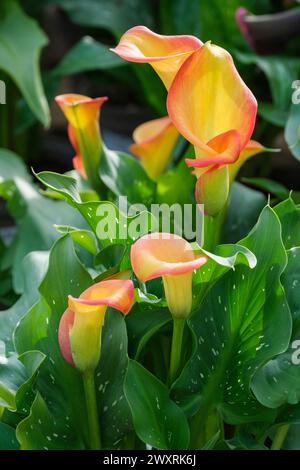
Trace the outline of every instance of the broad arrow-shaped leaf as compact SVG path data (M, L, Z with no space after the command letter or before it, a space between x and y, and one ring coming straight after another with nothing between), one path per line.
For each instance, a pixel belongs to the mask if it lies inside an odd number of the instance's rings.
M125 385L125 394L132 412L135 429L139 437L142 441L159 449L187 449L189 441L189 430L187 421L185 416L181 409L170 399L167 387L141 365L130 359Z
M270 358L286 350L291 335L291 315L279 280L286 263L286 256L281 237L281 229L279 221L273 210L267 206L263 211L257 224L248 236L239 243L252 251L257 257L257 268L250 270L242 265L227 273L209 292L202 305L189 320L189 325L194 334L196 345L194 353L173 388L173 397L185 408L186 412L194 414L200 407L199 416L212 408L217 407L222 411L226 420L235 423L266 419L272 411L262 407L252 395L250 389L250 380L257 369Z
M288 251L288 264L283 274L282 280L283 284L291 311L293 320L293 330L289 348L283 353L271 360L259 370L255 375L252 382L252 389L258 399L262 404L271 408L277 408L284 404L296 405L300 400L300 247L296 247Z

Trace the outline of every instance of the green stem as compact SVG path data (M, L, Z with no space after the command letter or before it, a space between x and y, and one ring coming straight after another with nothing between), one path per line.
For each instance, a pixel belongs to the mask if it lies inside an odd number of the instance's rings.
M185 323L185 319L177 318L173 317L173 330L170 361L169 378L169 384L171 384L177 377L178 372L180 367L181 360L181 356L182 342Z
M204 217L204 248L209 251L214 251L215 248L220 242L224 221L228 210L227 203L220 213L214 217L206 215Z
M95 388L94 375L94 371L89 370L82 374L83 380L85 396L87 409L88 421L89 432L90 446L91 450L100 450L101 448L100 428L99 427L98 413L96 395Z
M283 424L285 425L281 425L277 430L275 435L271 446L271 450L280 450L284 442L286 437L289 430L289 424Z
M207 442L206 439L206 427L208 419L213 410L212 406L209 400L204 398L202 401L198 411L190 420L190 428L191 436L190 445L190 449L197 450L201 449L203 445Z

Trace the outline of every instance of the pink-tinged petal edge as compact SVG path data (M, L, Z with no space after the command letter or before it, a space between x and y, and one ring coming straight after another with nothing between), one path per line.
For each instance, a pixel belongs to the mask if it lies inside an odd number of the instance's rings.
M197 38L191 35L173 35L166 36L155 33L145 26L137 26L128 30L121 38L119 44L114 48L109 49L127 61L143 63L154 62L168 59L171 57L177 57L191 53L203 45L203 43ZM140 33L149 35L149 41L154 38L176 44L187 44L191 47L183 51L176 54L158 55L150 56L146 56L141 53L134 52L134 49L138 50L138 47L124 44L126 41L126 37L135 33Z
M70 338L69 334L74 322L74 312L68 307L63 314L60 320L58 332L58 339L61 353L64 358L71 366L75 367L72 355L70 342Z

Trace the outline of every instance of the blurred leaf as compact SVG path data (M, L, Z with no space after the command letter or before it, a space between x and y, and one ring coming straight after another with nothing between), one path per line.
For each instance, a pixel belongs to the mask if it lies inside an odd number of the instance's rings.
M107 46L95 40L89 36L84 36L81 40L72 47L57 66L51 71L51 75L61 77L93 70L103 70L121 66L127 64L124 60L119 58L116 54L112 53Z
M48 126L50 122L50 116L47 101L44 93L40 75L39 64L40 54L42 49L47 43L47 38L36 22L24 13L16 0L5 0L0 7L1 16L0 23L0 59L1 67L15 82L19 88L31 109L44 126Z
M11 151L7 149L0 148L0 184L6 181L12 181L16 178L21 178L31 183L32 179L24 163L21 158Z
M300 450L300 426L299 424L297 425L291 425L288 432L287 436L283 444L282 449L287 450Z
M254 187L262 190L265 192L275 195L277 197L282 200L288 198L289 196L289 191L285 186L278 182L270 179L264 178L253 178L243 177L242 180L244 183L249 184Z
M106 29L112 32L118 37L131 27L141 24L145 25L149 27L153 27L153 21L151 9L149 3L145 1L135 0L85 0L83 3L82 0L52 0L52 3L55 3L62 7L68 14L73 22L83 26Z
M21 262L25 255L31 251L42 250L48 250L59 236L58 232L54 229L55 224L67 223L78 226L82 225L86 225L78 212L66 205L65 201L53 201L42 196L33 185L22 179L16 178L15 183L16 190L14 199L9 200L8 208L11 214L15 218L18 228L17 233L9 250L6 252L4 264L12 265L13 273L13 282L14 288L18 293L22 292L23 284L19 268Z
M185 416L181 409L170 399L167 388L154 376L137 362L130 360L126 377L124 391L132 413L135 430L140 439L147 444L153 446L154 448L166 450L171 449L187 449L189 442L189 427Z
M221 1L217 0L198 0L200 9L200 13L196 5L192 5L191 12L196 16L194 21L198 20L199 24L197 28L198 33L197 34L203 42L210 40L214 43L225 48L230 48L242 45L245 41L237 25L235 18L235 13L238 8L242 6L257 14L264 12L268 12L269 0L236 0L225 0ZM188 16L190 23L192 19L184 9L186 3L182 0L175 0L174 2L177 7L173 6L173 11L181 14L177 19L177 25L181 19ZM187 29L180 34L195 34L196 31Z
M38 299L38 287L47 269L48 261L48 252L31 252L25 257L23 261L18 267L20 276L22 276L24 286L22 295L13 306L8 309L1 312L0 319L0 340L5 342L7 351L14 351L12 334L16 326L19 321Z
M300 160L300 103L298 104L292 104L290 110L288 118L285 129L285 139L294 157Z
M279 127L283 127L285 124L288 118L288 110L286 109L278 109L277 105L273 103L271 103L259 101L258 106L258 113L263 119L272 124Z
M189 0L189 4L188 8L185 0L160 0L160 6L161 34L172 35L182 35L187 34L201 37L201 17L200 13L201 9L201 1L197 0Z
M279 109L287 109L291 101L292 90L291 85L298 77L300 69L300 59L286 56L261 56L251 53L236 51L235 55L240 62L250 65L255 64L264 72L269 82L270 88L274 103L278 106ZM287 86L288 83L291 86Z
M162 82L149 64L137 63L131 63L130 65L139 82L142 89L142 96L144 100L154 109L159 116L164 116L167 114L166 107L166 90ZM136 85L136 81L134 81L134 86Z

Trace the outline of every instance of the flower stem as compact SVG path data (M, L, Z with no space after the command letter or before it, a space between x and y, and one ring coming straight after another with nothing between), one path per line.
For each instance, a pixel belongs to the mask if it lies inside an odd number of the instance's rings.
M83 373L83 380L84 388L87 410L88 419L89 435L90 446L91 450L100 450L101 448L100 428L99 427L98 413L96 395L95 389L94 374L94 370L89 370Z
M271 447L271 450L280 450L284 442L286 437L289 430L289 424L285 424L283 425L282 425L278 428L273 440Z
M169 384L171 384L177 377L180 365L181 360L181 356L182 342L185 323L185 319L177 318L173 317L173 330L170 361L169 378Z

